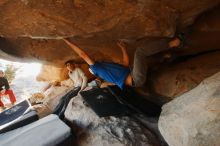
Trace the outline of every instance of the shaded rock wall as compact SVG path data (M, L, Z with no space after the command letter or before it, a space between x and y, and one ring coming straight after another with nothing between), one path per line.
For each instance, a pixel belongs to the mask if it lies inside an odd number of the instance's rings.
M42 63L56 65L61 67L63 66L65 61L72 59L79 63L83 62L81 58L72 51L63 41L57 40L34 39L26 38L13 38L9 39L1 38L0 41L0 47L3 51L16 57L23 58L25 62L26 61L37 61ZM116 44L115 41L105 41L90 39L86 39L82 40L77 40L77 44L81 47L86 49L83 50L86 50L90 56L97 60L113 60L119 63L122 56L122 55L119 48L117 48L115 44ZM7 59L7 57L0 55L1 58L3 58ZM130 54L132 53L131 51Z
M184 55L197 54L203 52L205 52L218 49L220 48L220 43L219 45L220 39L220 6L216 7L216 8L205 13L195 21L195 22L191 27L189 31L189 33L187 37L187 47L179 51L179 54Z
M115 38L136 38L147 35L162 36L172 36L175 31L175 22L176 14L165 5L158 1L149 0L145 1L138 1L120 0L116 1L84 0L27 0L23 1L17 0L7 1L1 5L0 15L3 20L0 25L0 31L2 36L9 37L19 36L23 37L25 36L35 38L57 38L64 37L83 36L85 37L90 34L104 32L108 31L107 35L116 34ZM216 1L208 6L214 5L218 2ZM207 5L204 9L208 9ZM158 22L163 21L163 24Z
M165 96L170 97L170 101L173 98L178 96L188 91L189 91L195 87L204 79L220 71L220 64L219 60L220 56L220 51L216 52L215 52L202 55L188 59L184 61L179 62L172 64L166 64L165 66L158 68L153 71L152 72L150 79L152 90L157 93Z
M167 52L171 53L174 60L173 62L169 62L158 66L153 64L154 70L151 77L150 76L152 90L155 92L165 96L171 97L171 99L184 93L192 89L200 83L204 79L212 75L220 70L219 57L220 59L220 51L219 53L220 46L219 41L220 43L220 10L218 6L217 8L213 10L206 13L198 19L191 29L187 37L187 46L182 49L178 49ZM151 57L157 60L162 60L162 55L165 53L161 53Z
M199 15L203 12L216 6L219 2L218 0L214 1L207 0L197 1L186 0L184 1L179 1L163 0L168 6L173 8L174 9L179 12L178 22L177 27L179 28L183 28L189 25L192 25L197 17Z
M88 52L90 56L96 60L112 60L115 62L121 62L122 56L120 50L116 45L116 40L123 39L127 42L127 47L131 63L134 55L135 48L145 47L151 37L172 37L177 32L184 30L187 26L192 25L190 30L187 34L187 46L182 49L172 50L171 52L175 58L191 55L198 55L198 53L208 52L214 50L220 49L220 10L218 5L220 0L178 1L162 0L164 1L145 0L137 0L133 1L129 0L124 0L112 1L108 0L104 1L96 0L40 0L2 0L0 3L0 58L22 61L37 61L45 64L54 65L60 68L64 67L63 63L67 60L72 59L79 63L83 62L60 38L68 38ZM210 55L181 62L180 64L173 63L165 64L165 66L157 65L151 67L157 68L152 79L151 86L153 91L160 94L171 97L171 98L191 89L199 83L204 78L219 70L217 61L218 53L214 56ZM46 78L62 80L66 78L58 69L57 74L52 76L51 69L50 71L42 74L37 78L40 80L46 80ZM152 60L161 61L162 57L155 55ZM191 73L199 73L199 76L189 74ZM198 68L200 62L204 64ZM190 68L195 68L193 72ZM148 50L150 53L154 50Z
M165 0L161 1L147 0L146 1L140 0L131 1L129 0L108 1L92 0L41 0L4 0L0 2L0 36L3 37L0 41L0 49L9 54L29 60L38 61L45 63L52 63L55 65L62 65L63 62L71 58L79 62L79 58L73 53L59 39L65 37L72 38L72 41L84 48L90 55L98 60L113 60L117 62L120 61L120 51L115 45L115 41L119 39L127 39L129 42L129 50L130 56L133 56L133 52L146 37L171 37L176 33L176 28L180 29L192 24L197 16L203 12L210 9L219 4L219 0L181 1L175 1Z

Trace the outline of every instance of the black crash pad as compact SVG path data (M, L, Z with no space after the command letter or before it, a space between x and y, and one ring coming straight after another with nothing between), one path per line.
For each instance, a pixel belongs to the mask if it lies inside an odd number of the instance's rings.
M114 116L116 116L125 115L128 109L124 104L119 101L118 100L109 90L108 88L93 88L93 89L85 91L80 92L81 95L85 101L93 110L99 117Z
M23 115L17 120L12 123L6 127L0 130L0 134L3 133L19 128L34 122L38 120L39 118L36 111L32 110L29 111Z
M149 97L144 97L136 92L132 87L127 87L127 86L122 90L116 86L108 86L109 90L118 98L122 100L123 103L127 105L134 110L140 113L144 114L149 117L158 117L160 115L161 111L161 106L158 105L147 99L150 98L156 98L154 97L158 95L149 95Z
M0 126L4 126L4 125L13 121L20 117L28 110L30 106L27 100L25 100L21 102L8 109L4 111L0 114Z

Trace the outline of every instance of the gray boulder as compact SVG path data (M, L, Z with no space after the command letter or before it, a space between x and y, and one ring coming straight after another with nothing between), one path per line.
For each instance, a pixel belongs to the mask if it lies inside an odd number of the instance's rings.
M161 115L159 121L159 129L161 133L166 141L170 146L219 146L220 144L220 84L220 72L211 77L207 78L196 87L192 90L178 97L172 101L167 104L163 106Z

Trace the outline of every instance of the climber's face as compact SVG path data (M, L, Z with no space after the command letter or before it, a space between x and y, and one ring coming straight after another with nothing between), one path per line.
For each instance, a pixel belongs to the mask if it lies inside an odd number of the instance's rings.
M71 63L67 63L66 66L69 71L73 71L75 68L75 64Z

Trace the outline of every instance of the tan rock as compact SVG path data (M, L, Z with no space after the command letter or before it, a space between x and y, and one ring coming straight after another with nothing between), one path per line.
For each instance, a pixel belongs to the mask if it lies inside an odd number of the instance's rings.
M60 0L56 1L48 0L49 1L41 0L17 0L12 2L8 1L4 3L0 3L0 17L2 21L0 23L0 36L11 37L19 37L46 38L58 38L74 36L82 36L87 37L92 35L96 35L100 33L116 39L119 38L135 38L148 35L155 36L171 36L175 33L176 19L176 14L165 5L158 1L151 0L143 1L133 1L119 0L115 1L107 0L105 1L95 0ZM163 23L159 22L163 21Z
M0 54L1 58L13 60L19 57L24 61L34 61L61 66L66 60L73 59L82 62L82 60L63 43L63 41L58 40L64 37L72 38L73 41L89 53L90 56L96 60L113 60L117 62L121 62L121 52L115 44L117 39L125 39L129 41L128 50L132 61L134 50L138 47L142 47L141 42L147 37L172 37L175 33L177 28L185 27L192 24L197 16L203 12L210 9L219 4L219 0L181 1L177 1L166 0L162 1L146 0L133 1L123 0L114 1L108 0L104 1L96 0L59 0L55 1L51 0L18 0L12 1L4 0L0 2L0 37L0 49L5 53L12 57Z

